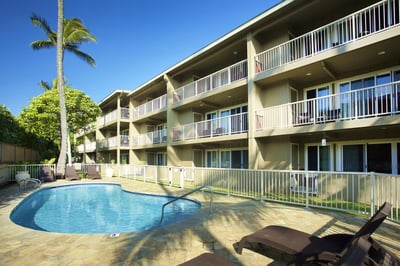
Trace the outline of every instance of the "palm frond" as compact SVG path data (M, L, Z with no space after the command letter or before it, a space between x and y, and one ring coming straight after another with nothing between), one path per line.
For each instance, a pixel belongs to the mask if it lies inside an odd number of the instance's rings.
M92 67L96 66L95 60L89 55L77 49L77 45L73 45L69 44L65 47L65 51L66 50L73 53L84 61L91 65Z
M45 48L51 48L55 46L56 44L49 40L35 40L37 41L33 41L30 45L34 50L37 50Z
M51 90L52 88L48 82L44 81L40 81L40 87L46 91Z
M46 35L50 35L55 32L53 32L45 19L39 16L34 13L33 13L30 18L33 25L39 27L45 31Z

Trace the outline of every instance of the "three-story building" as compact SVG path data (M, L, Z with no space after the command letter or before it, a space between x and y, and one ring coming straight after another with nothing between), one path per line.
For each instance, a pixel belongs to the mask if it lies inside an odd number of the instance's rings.
M189 57L166 70L133 91L116 91L99 104L105 114L97 121L96 132L80 135L97 144L94 150L77 150L98 162L110 162L135 164L256 169L277 169L331 171L370 171L399 174L400 164L400 0L371 1L367 0L336 1L287 0L278 4L220 38Z

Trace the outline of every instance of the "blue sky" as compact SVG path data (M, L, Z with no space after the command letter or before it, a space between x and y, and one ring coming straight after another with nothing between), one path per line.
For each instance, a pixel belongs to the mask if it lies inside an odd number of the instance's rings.
M64 69L65 78L72 87L83 91L98 103L116 89L133 90L170 67L276 4L280 0L204 0L200 1L190 0L119 0L115 1L105 0L64 0L66 18L80 18L84 24L97 39L96 43L83 44L80 49L89 54L96 60L97 67L93 68L72 54L65 52ZM30 46L31 41L47 38L42 30L32 26L29 17L33 13L45 18L52 29L56 31L57 22L57 0L13 0L11 1L0 1L0 31L2 36L0 43L0 104L5 104L15 117L20 113L23 107L29 105L29 100L44 92L38 84L41 80L51 82L56 76L56 48L46 50L34 51Z

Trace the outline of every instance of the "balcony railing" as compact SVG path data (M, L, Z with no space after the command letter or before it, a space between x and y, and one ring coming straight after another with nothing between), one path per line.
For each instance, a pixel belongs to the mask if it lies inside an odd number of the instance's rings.
M92 152L96 150L96 143L94 140L93 142L85 143L86 144L81 144L77 146L77 152L81 153L88 152Z
M146 145L157 144L166 143L167 141L168 130L166 129L161 129L163 130L158 130L151 132L149 132L142 134L133 137L133 144L136 146Z
M133 115L134 119L144 115L150 113L154 112L163 108L166 107L167 103L167 96L165 93L164 95L145 103L135 108L134 107Z
M198 122L175 127L173 129L173 141L191 140L193 139L214 137L218 136L235 134L247 132L248 128L248 120L247 113L242 113L238 114Z
M247 78L247 59L228 67L221 70L210 75L188 84L175 90L174 95L174 103L176 103L189 98L218 88L229 84L233 82L241 80Z
M125 135L120 135L120 146L123 147L129 147L129 136Z
M115 136L113 137L107 138L102 140L98 140L97 143L97 147L100 149L104 149L117 147L118 140L117 142L117 136Z
M400 24L399 0L385 0L336 21L277 46L256 55L255 58L255 68L257 73L279 67L303 58L309 57L329 49L354 41L358 39L378 32Z
M325 123L342 120L362 119L372 117L395 115L400 114L400 81L387 84L351 91L326 96L277 106L271 107L256 111L256 130L283 128L305 125Z
M76 135L76 137L80 137L90 133L95 132L96 128L96 124L97 123L93 122L91 123L85 127L80 129Z
M98 120L98 123L99 127L106 126L104 125L110 124L117 121L118 115L117 116L118 110L115 110L103 116ZM120 117L120 119L125 119L129 120L130 119L129 112L129 108L121 108Z

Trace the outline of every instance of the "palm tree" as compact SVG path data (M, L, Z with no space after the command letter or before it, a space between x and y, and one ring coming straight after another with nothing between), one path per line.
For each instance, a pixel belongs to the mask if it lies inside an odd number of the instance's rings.
M81 44L87 42L91 41L95 42L96 38L90 34L89 30L85 28L81 20L77 18L71 19L64 19L62 24L63 28L63 34L62 49L72 52L74 54L92 66L96 66L95 60L89 55L83 52L78 49ZM57 46L57 32L52 31L50 27L45 19L35 14L33 14L30 18L33 25L40 27L44 31L48 38L44 40L37 40L32 42L31 46L34 50L38 50L46 48L51 48Z
M64 57L64 50L70 51L88 63L92 66L95 66L95 62L93 58L78 49L79 45L85 42L92 41L96 41L95 37L91 36L89 31L85 28L80 20L76 18L72 19L64 19L64 4L63 0L58 0L58 28L57 33L53 32L46 21L42 18L34 14L31 17L32 25L38 26L44 30L48 38L47 40L38 40L31 43L31 47L35 50L46 48L50 48L56 46L57 50L57 87L59 91L60 112L61 142L60 152L57 164L57 172L63 174L65 173L66 158L68 142L68 129L66 111L66 103L64 87L63 61Z

